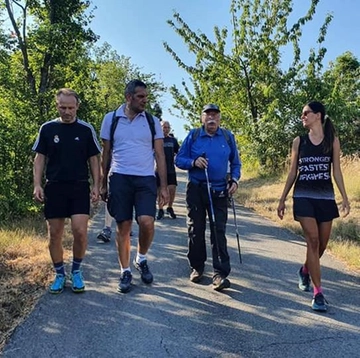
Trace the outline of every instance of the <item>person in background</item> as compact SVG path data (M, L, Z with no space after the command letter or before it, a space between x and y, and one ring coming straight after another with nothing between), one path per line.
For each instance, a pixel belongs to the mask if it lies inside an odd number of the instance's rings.
M102 230L97 236L97 240L100 242L102 242L107 243L111 241L112 229L112 223L113 219L110 214L108 210L106 204L105 206L105 211L104 226ZM133 232L131 230L130 236L133 236Z
M118 108L115 113L118 121L111 141L111 129L114 116L113 112L107 113L103 120L100 133L103 143L101 169L102 167L102 197L107 199L107 204L110 215L115 219L117 226L117 233L116 240L121 273L118 291L122 293L127 293L131 290L132 274L130 267L130 237L134 207L136 220L139 226L139 237L136 256L133 262L134 266L140 273L142 281L146 284L153 283L153 276L148 266L147 255L154 237L154 222L156 211L157 188L154 168L155 160L160 180L160 188L159 203L163 205L167 203L169 198L166 177L166 167L163 143L163 135L159 119L154 117L155 134L153 140L150 126L146 116L145 109L148 98L147 85L139 80L132 80L125 87L125 103Z
M36 153L34 161L34 199L39 202L44 203L44 212L47 222L49 238L49 250L56 274L55 279L49 289L50 293L57 294L63 291L66 279L63 255L62 239L64 230L65 218L70 218L73 237L73 259L71 272L72 290L77 293L85 291L85 285L80 267L85 255L87 246L87 232L90 209L90 200L95 203L99 198L99 183L100 177L99 154L101 150L93 126L77 118L77 112L80 102L78 94L72 90L64 87L56 93L56 106L60 116L59 118L44 123L41 127L33 148ZM43 173L46 165L46 181L44 190L42 186ZM90 191L89 184L89 165L91 172L93 185Z
M111 227L113 219L110 214L107 208L107 206L105 206L105 216L104 221L105 219L104 227L100 233L97 236L98 241L102 241L102 242L106 243L110 242L112 233L112 231Z
M212 253L213 269L213 288L218 291L231 287L228 277L231 269L230 260L227 248L226 227L228 216L228 196L234 194L237 190L241 172L241 163L233 133L219 127L221 116L219 107L213 103L203 106L201 117L202 125L201 129L192 129L181 146L175 162L177 167L188 171L188 182L186 192L186 199L188 214L188 258L191 270L190 281L199 283L203 275L207 257L206 252L205 234L206 226L206 214L211 217L211 205L213 205L215 223L210 222L212 228L210 237ZM230 162L230 168L231 178L227 180L228 162ZM208 192L208 184L211 188L212 204ZM195 133L199 134L195 140ZM214 224L217 230L214 233Z
M177 139L170 133L171 129L169 121L163 121L161 123L164 136L164 150L167 169L167 179L169 194L169 200L168 205L166 211L169 216L174 219L177 217L173 209L173 204L175 199L177 182L176 172L174 162L174 156L178 153L179 145ZM164 206L159 204L158 212L157 217L157 221L163 218L165 213L163 208ZM160 180L158 175L156 171L157 183L158 188L160 188Z
M333 219L339 217L338 208L335 201L335 196L331 176L331 168L336 183L342 197L341 207L345 217L350 213L350 206L344 185L340 164L340 143L331 120L327 115L323 104L314 100L304 106L301 116L303 126L308 130L308 134L293 139L290 170L277 209L279 218L283 219L286 207L285 203L287 195L294 183L293 198L293 211L294 219L300 222L306 242L306 260L298 272L299 282L299 288L304 291L310 291L310 283L313 282L313 297L311 306L314 311L327 311L327 305L321 283L321 277L320 260L327 246L330 236Z

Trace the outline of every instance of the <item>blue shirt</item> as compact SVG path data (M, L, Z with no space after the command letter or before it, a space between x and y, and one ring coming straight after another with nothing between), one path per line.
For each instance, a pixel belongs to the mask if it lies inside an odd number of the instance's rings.
M122 174L144 176L154 176L155 172L154 151L152 145L152 136L150 127L144 111L140 113L132 120L128 119L124 113L125 105L123 105L116 110L116 114L119 118L114 135L113 148L111 162L110 172ZM105 115L101 126L100 137L104 140L110 140L110 129L114 112L110 112ZM158 118L153 116L155 124L155 129L156 133L154 139L163 139L163 132Z
M197 129L191 130L181 146L175 162L176 166L181 169L188 170L188 180L197 183L206 182L205 170L192 166L193 161L205 153L208 160L208 174L211 185L214 190L225 190L227 185L226 177L228 170L228 164L230 161L230 168L231 178L235 180L239 180L241 175L241 162L234 137L232 133L228 132L231 143L231 148L219 127L214 135L208 135L202 126L199 136L193 142L193 134Z

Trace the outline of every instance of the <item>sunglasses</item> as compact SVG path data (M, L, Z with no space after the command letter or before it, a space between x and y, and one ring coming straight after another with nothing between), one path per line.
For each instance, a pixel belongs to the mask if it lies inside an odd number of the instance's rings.
M303 111L301 115L302 116L306 116L310 113L315 113L313 111L309 110L305 111Z

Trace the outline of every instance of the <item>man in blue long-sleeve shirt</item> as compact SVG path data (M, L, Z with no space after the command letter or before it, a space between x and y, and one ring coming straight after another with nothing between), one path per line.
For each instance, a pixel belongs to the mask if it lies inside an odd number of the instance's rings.
M201 118L203 124L201 128L191 130L185 139L176 157L176 166L181 169L188 170L188 182L186 194L186 198L188 213L188 233L189 237L188 252L188 258L191 269L190 280L196 283L200 281L204 271L206 256L205 232L206 228L206 213L211 217L211 205L208 192L205 168L207 169L209 182L211 187L211 195L215 218L216 236L212 229L210 237L213 261L213 288L218 291L230 287L230 282L227 277L231 270L225 233L228 214L228 196L234 194L238 187L237 183L240 178L241 170L241 163L233 134L224 129L220 128L220 108L214 104L209 104L203 107ZM227 178L229 162L231 175L230 179Z

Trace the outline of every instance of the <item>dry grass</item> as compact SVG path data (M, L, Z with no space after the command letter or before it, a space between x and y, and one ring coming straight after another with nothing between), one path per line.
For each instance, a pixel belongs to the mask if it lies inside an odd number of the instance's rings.
M334 221L331 239L328 249L331 253L341 259L350 267L354 269L360 270L360 181L358 175L360 171L360 157L344 157L341 161L342 168L346 190L351 204L351 211L349 216L345 218L341 218ZM286 205L286 213L284 219L280 220L277 216L277 209L278 201L282 193L287 174L264 178L258 177L253 173L247 172L243 177L237 193L237 200L243 205L254 210L261 215L274 221L298 234L302 234L299 224L293 220L291 192L289 193ZM337 203L341 205L341 197L334 182Z
M0 228L0 340L0 351L9 336L15 327L31 312L39 297L43 294L51 279L53 274L52 267L49 257L46 227L43 218L37 217L30 220L26 220L9 225L7 228ZM66 249L66 254L70 256L71 239L70 233L66 230L64 245Z

